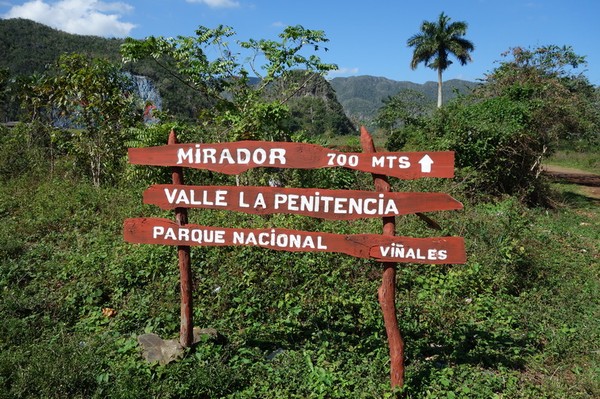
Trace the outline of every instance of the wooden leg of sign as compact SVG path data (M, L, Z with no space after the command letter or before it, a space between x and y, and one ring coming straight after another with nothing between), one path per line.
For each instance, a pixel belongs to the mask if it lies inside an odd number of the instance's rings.
M388 341L391 368L390 373L391 384L392 388L401 388L404 383L404 342L399 329L396 315L395 296L396 272L396 264L385 264L385 268L383 274L382 283L378 291L378 298L382 310Z
M193 344L193 316L192 311L193 307L192 298L192 279L190 250L190 246L178 246L178 262L180 274L181 317L180 332L180 343L182 347L187 348ZM175 214L176 222L181 226L188 223L187 208L175 208ZM172 167L172 183L179 185L184 184L183 171L181 167ZM172 130L169 135L168 144L170 145L177 144L176 133Z
M382 310L388 341L390 356L390 365L391 369L390 374L392 388L401 388L404 383L404 341L399 330L396 313L395 299L396 273L396 263L384 263L384 270L382 279L382 283L378 291L378 299ZM363 152L368 153L375 152L375 147L371 136L365 128L361 126L361 144ZM373 174L373 179L376 191L381 192L389 192L391 189L386 176ZM391 236L395 235L395 217L383 217L383 235Z
M192 291L191 265L190 252L190 246L179 246L178 250L180 277L181 312L180 337L180 343L182 347L186 348L190 347L193 343Z

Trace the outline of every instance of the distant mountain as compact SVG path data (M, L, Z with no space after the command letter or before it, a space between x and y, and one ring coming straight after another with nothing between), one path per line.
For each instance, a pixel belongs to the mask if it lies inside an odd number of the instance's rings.
M410 89L423 93L434 105L437 101L437 82L428 82L424 84L418 84L406 81L396 81L385 78L365 75L353 77L338 77L329 81L336 93L337 99L342 105L347 115L354 121L368 122L376 115L377 111L383 104L383 100L395 95L403 90ZM465 94L470 92L478 83L455 79L444 82L443 89L444 102L456 97L456 93Z

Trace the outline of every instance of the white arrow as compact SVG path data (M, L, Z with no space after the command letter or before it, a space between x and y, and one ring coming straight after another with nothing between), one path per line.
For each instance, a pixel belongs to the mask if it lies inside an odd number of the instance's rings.
M424 173L430 173L431 171L431 166L434 162L431 157L427 154L425 154L425 156L417 163L421 164L421 172Z

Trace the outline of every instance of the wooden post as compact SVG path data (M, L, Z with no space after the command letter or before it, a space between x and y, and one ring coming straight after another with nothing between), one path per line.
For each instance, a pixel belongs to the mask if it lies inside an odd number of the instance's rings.
M390 376L392 388L401 388L404 383L404 342L399 329L397 320L395 303L396 263L390 262L385 262L383 275L382 279L382 283L378 290L378 299L382 310L387 337L390 355L390 363L391 371ZM372 153L376 151L372 138L365 127L361 127L361 146L364 153ZM373 174L373 178L376 192L389 192L391 189L386 176L377 174ZM383 235L390 236L395 236L395 217L383 217Z
M181 317L180 332L180 343L182 347L187 348L193 344L193 321L192 282L191 264L190 251L190 246L178 246L178 262L180 274ZM187 208L175 208L175 218L178 225L181 226L188 224ZM172 167L172 180L173 184L180 185L184 184L183 171L181 167ZM171 130L168 140L169 145L177 144L177 140L175 131Z

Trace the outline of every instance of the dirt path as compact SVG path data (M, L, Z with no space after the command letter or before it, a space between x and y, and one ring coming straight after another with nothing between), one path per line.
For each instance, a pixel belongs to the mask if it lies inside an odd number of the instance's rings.
M544 172L543 173L558 181L559 181L580 186L581 194L591 198L598 199L600 200L600 175L576 169L551 165L545 165L543 168Z

